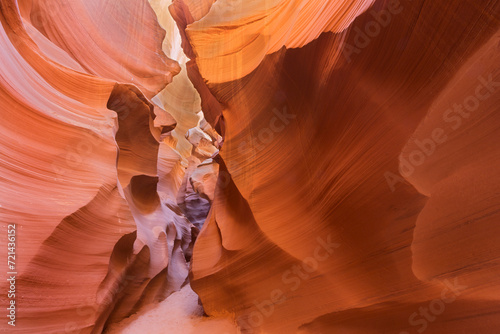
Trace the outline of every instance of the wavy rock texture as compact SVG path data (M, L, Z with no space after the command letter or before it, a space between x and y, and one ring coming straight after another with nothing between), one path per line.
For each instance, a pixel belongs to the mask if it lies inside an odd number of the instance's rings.
M271 9L253 14L250 3L217 1L205 16L191 12L190 2L175 1L170 9L183 33L185 51L195 59L190 76L205 102L213 97L220 105L203 111L219 109L220 115L212 118L212 126L223 125L224 143L218 158L221 174L217 182L212 209L193 251L192 284L209 315L227 311L235 313L243 332L285 333L300 330L305 333L393 333L418 331L495 333L499 325L498 309L492 301L498 293L498 241L494 225L499 213L496 164L499 154L493 144L498 136L498 2L451 1L445 4L426 1L377 2L344 33L323 34L315 41L314 29L339 32L343 29L323 29L328 21L307 16L310 26L299 31L305 43L272 40L281 34L270 28L252 30L262 16L274 14ZM261 46L267 56L251 51L250 39ZM275 17L266 22L283 30L288 27ZM465 105L463 114L446 110L456 104ZM425 318L419 308L425 306L436 311ZM446 297L454 284L456 304ZM292 16L284 16L299 27L302 21ZM474 98L479 85L483 99ZM282 45L301 48L291 50L279 49ZM456 16L442 17L445 12Z
M85 2L61 0L52 1L38 0L20 0L19 5L23 17L54 44L66 52L77 61L79 65L89 73L121 82L133 83L143 90L144 94L150 98L156 94L163 87L162 83L170 82L175 74L179 72L179 65L158 51L158 42L163 40L165 34L163 30L158 28L154 11L146 1L135 0L120 4L113 1L94 0Z
M244 1L219 0L215 2L207 13L205 2L198 8L197 1L187 1L186 4L195 22L186 29L186 33L191 43L195 46L196 60L203 77L212 82L225 82L241 78L254 70L261 62L267 54L272 54L284 46L288 48L300 47L312 41L325 31L340 32L346 29L358 15L365 11L374 2L373 0L301 1L274 0Z
M110 323L118 321L133 313L142 305L163 299L186 283L192 248L198 229L188 221L175 202L184 171L168 160L170 147L160 138L169 135L177 123L173 116L150 101L181 69L177 61L167 58L161 49L165 33L147 1L116 2L112 1L2 1L0 7L2 28L0 34L2 66L0 74L2 119L1 154L2 181L1 222L17 224L17 292L18 318L16 327L8 327L8 331L24 333L100 333Z
M1 27L0 105L2 116L0 143L0 222L17 224L17 325L6 330L21 333L98 333L149 305L166 299L189 282L208 316L234 316L242 333L497 333L500 327L498 222L500 209L499 179L500 1L358 0L354 1L228 0L129 0L1 0L0 9Z

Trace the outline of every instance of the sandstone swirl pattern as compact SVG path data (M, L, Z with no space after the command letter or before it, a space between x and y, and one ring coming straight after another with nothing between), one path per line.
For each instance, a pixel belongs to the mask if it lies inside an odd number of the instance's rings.
M315 1L297 0L1 0L0 135L0 222L18 225L18 284L19 322L13 333L99 333L145 306L165 299L189 281L209 316L231 314L243 333L497 333L500 326L499 306L500 130L500 1L358 0Z
M251 30L264 13L248 15L235 4L246 8L257 2L216 1L206 16L190 13L191 1L175 1L171 9L184 34L186 53L192 55L218 106L224 137L224 144L220 152L220 167L231 180L218 179L212 210L195 244L191 283L210 315L227 309L234 313L245 332L289 333L299 328L303 333L405 333L425 330L429 333L473 332L494 333L499 326L497 301L498 290L498 226L499 211L498 172L500 120L498 116L499 88L499 2L376 1L370 11L359 16L347 31L326 28L319 12L293 23L301 29L302 44L293 39L275 42L271 27L253 35ZM440 300L447 284L454 284L461 297L449 305ZM421 316L419 308L431 304L439 315ZM331 253L318 253L318 246L329 243ZM365 6L360 2L350 8L361 14ZM283 5L300 6L298 1L275 1ZM350 23L350 12L336 15ZM328 31L315 40L314 29ZM463 113L454 110L454 104L462 105ZM484 99L475 98L478 88ZM254 50L251 41L261 45ZM268 54L260 61L264 49ZM443 13L456 13L451 18Z
M12 332L29 333L100 333L107 324L128 316L144 304L163 299L186 282L192 247L198 229L187 220L175 200L185 173L174 142L165 141L177 123L173 116L149 101L181 71L180 65L161 52L165 32L158 23L155 13L147 2L134 0L121 3L110 1L1 1L1 102L2 116L1 165L2 171L1 222L17 223L18 233L18 323ZM196 114L195 128L202 116Z

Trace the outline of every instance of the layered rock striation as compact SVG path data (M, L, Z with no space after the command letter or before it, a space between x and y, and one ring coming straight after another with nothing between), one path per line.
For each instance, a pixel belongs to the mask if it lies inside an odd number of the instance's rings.
M2 225L17 224L18 321L13 333L99 333L147 305L166 299L189 282L208 316L233 315L242 333L496 333L500 327L498 241L499 195L500 2L404 0L308 1L268 0L245 1L137 0L45 1L5 0L0 2L1 88L0 218Z

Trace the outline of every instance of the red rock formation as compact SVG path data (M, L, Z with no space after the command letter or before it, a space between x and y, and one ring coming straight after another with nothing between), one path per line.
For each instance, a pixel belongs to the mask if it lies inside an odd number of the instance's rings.
M24 18L30 22L35 28L57 46L68 53L87 72L100 77L127 83L133 83L143 90L148 98L153 97L167 82L171 82L174 75L179 72L179 65L157 50L164 37L165 31L159 29L154 12L147 1L133 0L118 4L112 1L95 0L82 2L78 1L57 0L53 1L37 0L20 0L19 6Z
M99 333L109 323L129 315L144 304L163 299L186 282L187 266L196 230L184 217L175 203L159 197L157 164L160 134L172 130L176 123L173 117L152 104L148 99L161 90L180 70L179 65L161 52L164 33L147 1L132 1L117 7L114 1L75 2L21 1L18 9L16 1L0 2L0 35L2 67L0 74L2 121L2 173L1 220L4 225L15 223L17 231L17 322L15 327L7 326L9 331L24 333ZM162 115L162 125L155 128L152 123L157 113ZM6 272L6 257L2 256L2 271Z
M110 0L1 0L0 9L1 30L0 105L2 109L0 171L0 219L2 226L17 223L17 325L7 330L22 333L99 333L146 305L165 299L189 280L208 315L233 314L243 333L496 333L500 327L498 241L499 196L500 72L500 2L404 0L309 1L267 0L246 1L136 0L122 2Z
M225 310L235 313L243 330L250 333L261 330L271 333L293 332L299 328L308 333L340 332L344 333L416 331L436 320L432 333L455 332L461 328L493 334L500 323L489 312L499 312L489 301L500 286L496 277L497 239L492 224L498 217L498 197L495 193L497 150L490 149L499 132L495 111L500 94L491 86L490 97L475 110L478 118L454 133L418 167L418 172L405 174L404 163L418 147L410 138L433 138L435 129L443 127L442 113L454 103L462 103L481 83L479 76L497 82L499 3L480 6L475 3L454 1L446 3L410 2L375 3L373 11L360 16L345 35L324 34L317 40L296 50L281 50L267 56L252 73L237 65L237 72L204 55L213 52L237 57L244 47L223 53L216 45L226 43L225 35L215 34L211 29L237 17L245 30L245 12L232 8L223 15L210 15L187 27L185 38L200 69L201 76L190 75L204 100L202 77L208 80L210 92L220 104L225 126L221 170L232 179L228 182L219 179L210 216L199 236L193 255L192 284L210 315ZM411 318L414 311L440 297L446 284L457 284L462 301L446 308L447 316L423 320L421 314ZM175 1L174 14L181 30L194 19L180 1ZM458 253L454 250L465 237L470 243ZM446 12L456 13L459 20L441 16ZM379 319L360 324L370 314ZM453 113L447 119L464 117ZM488 325L477 325L485 321L494 321ZM458 319L455 325L448 319Z

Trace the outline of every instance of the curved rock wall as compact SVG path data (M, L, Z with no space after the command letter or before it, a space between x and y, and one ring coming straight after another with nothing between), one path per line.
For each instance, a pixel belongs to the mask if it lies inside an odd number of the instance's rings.
M1 23L0 40L2 46L0 75L2 120L1 151L1 227L16 223L17 239L16 282L17 323L15 327L8 326L9 331L23 333L101 333L106 326L134 313L141 306L165 298L186 283L192 248L198 229L188 221L175 202L185 169L166 164L169 148L161 138L169 135L178 123L171 114L152 103L150 99L164 88L181 69L177 62L166 57L162 50L165 32L157 21L154 11L146 1L119 3L112 1L7 1L0 2ZM2 271L6 272L7 259L2 255Z
M219 103L220 112L224 127L224 144L220 151L220 174L210 215L195 244L191 276L193 288L200 296L207 313L233 312L244 332L282 333L300 329L305 333L392 333L422 331L431 328L433 333L465 331L493 333L498 325L498 307L491 302L499 287L496 273L498 252L494 223L498 218L497 171L494 167L499 155L495 143L498 136L498 23L499 3L404 1L377 1L370 10L360 15L346 31L334 30L297 49L274 49L261 61L259 54L246 51L252 46L244 41L256 18L251 12L217 1L207 15L198 19L189 12L190 2L175 1L171 8L181 29L185 29L186 54L192 54L196 63L194 70L206 80L211 94ZM305 20L319 30L324 21L311 14ZM220 54L245 60L240 63L213 60ZM456 294L457 304L444 297L451 288ZM435 312L426 317L419 308L430 305ZM447 110L456 104L462 105L463 112ZM192 74L196 87L204 85ZM232 29L221 29L229 21ZM442 13L456 13L448 18ZM224 15L215 15L224 8Z
M97 0L4 0L0 2L0 60L0 104L2 116L0 143L0 219L2 227L16 223L18 325L7 329L20 333L99 333L144 306L167 298L189 281L209 316L233 314L242 333L496 333L500 326L498 260L499 177L500 1L358 0L354 1L228 0L133 0L129 1ZM1 271L7 272L3 254Z

